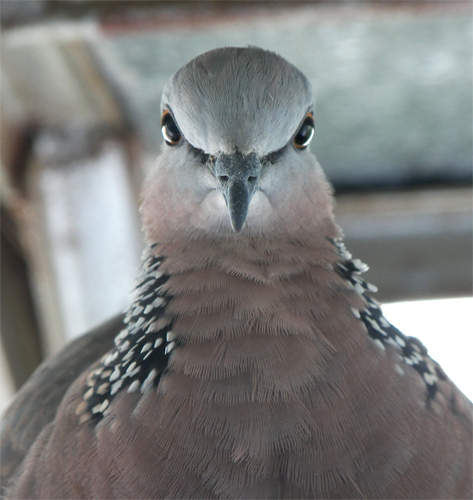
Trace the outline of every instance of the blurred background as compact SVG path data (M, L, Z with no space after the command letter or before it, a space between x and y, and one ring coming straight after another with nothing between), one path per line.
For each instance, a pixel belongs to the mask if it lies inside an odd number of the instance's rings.
M59 350L64 343L127 307L143 247L138 211L140 186L161 146L159 101L164 83L178 68L200 53L221 46L256 45L277 52L301 69L311 80L316 98L316 132L312 147L336 190L338 222L345 232L348 250L371 266L366 278L379 287L378 301L398 303L385 308L387 317L410 335L419 336L455 382L467 392L471 364L470 339L473 332L472 267L472 2L356 1L203 2L2 0L1 5L1 289L0 410L43 358ZM450 349L451 361L439 359Z

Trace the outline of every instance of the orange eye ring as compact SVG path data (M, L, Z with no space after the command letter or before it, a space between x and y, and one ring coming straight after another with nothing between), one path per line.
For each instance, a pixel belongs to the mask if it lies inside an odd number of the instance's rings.
M163 113L161 120L161 130L163 137L165 141L168 145L172 146L176 145L180 143L182 139L182 135L174 119L169 111L165 110Z
M294 146L298 149L304 149L308 146L312 139L314 134L314 126L315 126L312 112L309 112L300 126L293 138L293 142Z

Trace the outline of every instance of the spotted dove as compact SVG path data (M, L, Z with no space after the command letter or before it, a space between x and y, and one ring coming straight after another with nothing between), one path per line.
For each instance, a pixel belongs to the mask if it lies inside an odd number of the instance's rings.
M217 49L201 55L179 70L165 87L161 106L164 143L157 164L145 184L141 211L148 244L133 301L125 315L67 346L59 356L44 363L19 393L5 418L2 434L2 463L4 495L8 498L184 499L349 498L395 499L472 498L472 406L417 339L406 337L385 319L378 303L370 295L376 289L360 276L367 268L345 250L340 229L334 222L332 190L308 146L314 130L311 88L304 75L277 54L252 47Z

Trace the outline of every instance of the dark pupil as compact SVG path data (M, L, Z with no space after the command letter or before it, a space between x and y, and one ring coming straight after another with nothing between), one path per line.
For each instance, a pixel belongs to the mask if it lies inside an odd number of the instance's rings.
M312 125L310 122L310 120L306 120L303 124L299 130L299 131L294 140L297 144L302 145L307 141L311 134L311 131Z
M174 142L178 142L181 136L179 130L170 115L165 116L164 126L166 127L167 134L170 140Z

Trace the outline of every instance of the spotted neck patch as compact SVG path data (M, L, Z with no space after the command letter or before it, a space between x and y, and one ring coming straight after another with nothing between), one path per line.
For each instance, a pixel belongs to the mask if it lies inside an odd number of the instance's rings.
M144 393L157 385L162 374L166 369L170 353L176 345L176 340L172 330L172 319L166 315L166 307L170 298L162 289L169 276L162 273L159 269L162 259L153 255L154 244L147 251L147 256L143 261L142 269L135 292L136 298L126 312L125 327L114 340L115 347L102 358L100 366L89 374L82 400L76 410L81 422L92 420L100 420L107 411L111 402L119 391L136 392Z
M357 259L353 259L351 254L347 251L341 238L333 240L337 253L343 259L335 265L336 271L353 287L354 291L363 297L366 307L362 310L352 309L353 314L365 325L368 335L380 349L385 350L387 345L391 345L400 353L403 365L416 370L422 378L426 386L426 393L427 405L434 398L438 389L438 380L446 380L446 376L440 366L429 356L426 347L416 338L407 336L387 321L382 312L380 304L367 293L376 292L377 288L364 280L359 276L368 270L368 266ZM398 366L398 371L403 374L403 366Z

